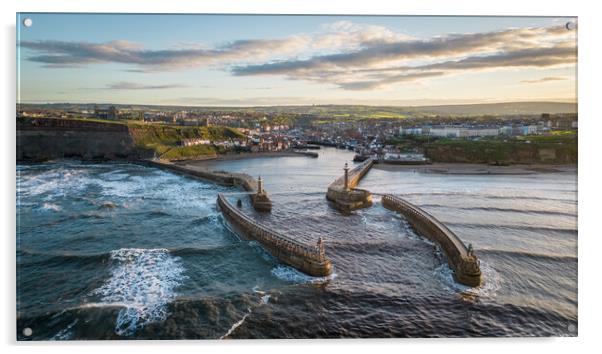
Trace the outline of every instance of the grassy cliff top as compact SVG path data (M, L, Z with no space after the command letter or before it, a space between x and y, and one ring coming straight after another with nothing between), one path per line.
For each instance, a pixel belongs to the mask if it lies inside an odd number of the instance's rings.
M128 123L128 127L135 142L142 145L148 144L159 143L169 145L176 145L184 139L205 139L213 141L218 140L225 140L242 138L245 136L235 129L223 126L195 127L189 127L169 125L144 124L136 123Z
M221 141L244 138L243 134L233 128L222 126L184 126L161 124L150 124L137 121L121 121L94 119L72 118L67 119L61 118L37 118L19 117L18 122L18 127L24 129L61 129L83 131L110 131L128 133L136 147L142 150L153 150L155 156L170 159L180 159L200 157L210 155L214 155L221 151L212 145L205 145L190 147L185 147L181 145L182 140L189 139L200 139L212 141Z

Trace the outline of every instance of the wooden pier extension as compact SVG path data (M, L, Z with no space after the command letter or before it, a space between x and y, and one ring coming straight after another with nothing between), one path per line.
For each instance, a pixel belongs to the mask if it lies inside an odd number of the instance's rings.
M416 206L399 197L387 194L382 197L383 206L391 210L402 213L416 231L425 237L438 244L445 254L449 264L453 271L457 281L465 285L473 287L481 285L482 276L479 261L473 252L471 246L467 247L464 244L455 234L433 216Z
M272 255L284 263L289 265L311 276L326 276L331 274L332 270L331 262L326 258L325 253L324 244L321 239L314 245L307 245L277 232L255 221L229 202L225 196L220 193L217 199L217 204L225 218L240 236L257 241Z

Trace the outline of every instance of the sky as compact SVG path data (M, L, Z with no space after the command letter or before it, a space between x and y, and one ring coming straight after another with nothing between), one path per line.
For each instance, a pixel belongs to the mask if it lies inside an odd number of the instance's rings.
M300 105L321 104L424 105L526 101L551 101L576 102L577 35L576 18L527 17L435 17L401 16L163 15L99 14L54 14L20 13L17 17L17 35L18 103L99 103L210 106ZM33 20L30 28L22 25L25 18Z

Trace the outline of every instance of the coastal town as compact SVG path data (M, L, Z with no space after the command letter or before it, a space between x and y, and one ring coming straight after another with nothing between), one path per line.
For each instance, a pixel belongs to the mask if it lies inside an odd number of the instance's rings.
M579 286L582 208L582 177L596 176L583 168L583 133L598 133L585 122L580 125L577 69L577 17L477 15L402 16L376 10L371 2L369 15L339 7L346 15L325 14L231 13L156 12L145 2L151 13L18 12L10 39L16 38L15 97L15 117L8 119L14 130L15 179L8 185L17 201L9 206L7 225L17 232L7 258L13 280L11 342L283 339L519 337L581 337Z
M236 136L214 138L202 136L182 136L175 144L180 147L208 147L222 154L278 152L295 150L304 152L324 146L331 146L356 152L355 161L363 161L371 157L386 163L403 164L425 164L431 162L433 151L440 150L442 144L482 144L487 142L528 144L542 142L553 142L561 145L569 137L576 137L578 122L577 113L504 114L492 115L413 114L402 117L385 117L351 118L329 113L320 114L263 109L215 108L206 107L181 109L170 107L118 107L114 105L88 106L20 105L17 109L17 119L49 118L97 122L115 122L153 127L178 127L182 128L227 127L237 132ZM557 152L541 151L541 160L554 160ZM506 163L503 157L486 161L492 163Z

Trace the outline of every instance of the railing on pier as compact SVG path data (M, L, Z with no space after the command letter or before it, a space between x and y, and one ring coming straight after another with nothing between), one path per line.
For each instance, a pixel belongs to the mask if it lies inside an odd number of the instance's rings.
M370 158L356 166L348 172L349 186L353 188L358 184L360 179L364 176L373 164L374 160ZM344 175L337 178L330 186L344 186L344 181L345 177Z
M455 277L460 283L470 286L480 286L482 278L479 259L473 254L472 247L467 248L461 240L450 230L433 216L427 212L399 197L391 195L383 195L382 202L385 207L402 213L414 228L424 236L437 243L446 255L449 265L453 269Z
M429 213L403 199L389 194L382 195L383 202L388 202L394 205L397 210L403 210L418 217L424 221L429 223L442 232L451 243L453 243L453 248L457 250L460 256L464 257L468 256L468 249L458 237L442 223Z
M281 234L268 228L268 227L257 222L232 205L221 192L218 196L218 204L223 212L234 218L238 223L248 231L262 243L282 250L283 249L290 253L300 256L304 258L323 263L326 259L325 254L324 243L319 243L314 246L305 244Z

